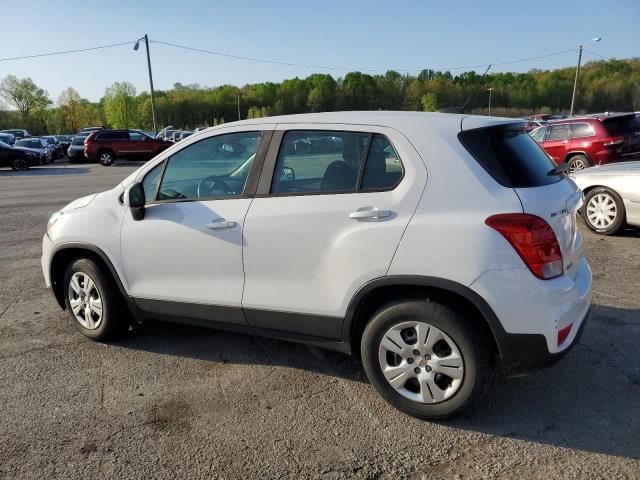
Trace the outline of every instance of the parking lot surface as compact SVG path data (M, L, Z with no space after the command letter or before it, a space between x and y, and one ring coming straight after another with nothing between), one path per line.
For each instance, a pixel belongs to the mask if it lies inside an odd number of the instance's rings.
M640 478L640 230L630 230L617 237L599 237L589 233L581 222L586 254L594 272L594 303L591 318L578 345L560 363L529 377L497 381L474 411L454 421L433 423L410 418L384 403L368 383L361 368L348 356L307 346L187 326L154 323L111 345L92 342L81 336L44 286L40 265L41 240L49 215L77 197L113 187L138 165L122 163L107 168L96 165L70 165L60 162L24 172L0 171L0 478L120 478L418 478Z

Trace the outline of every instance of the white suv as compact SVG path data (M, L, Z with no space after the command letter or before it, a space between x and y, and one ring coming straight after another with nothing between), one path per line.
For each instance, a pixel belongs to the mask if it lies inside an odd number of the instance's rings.
M575 343L591 305L591 272L582 252L575 214L583 199L575 184L557 170L550 159L515 120L461 115L399 112L342 112L277 117L232 123L198 132L160 154L111 190L76 200L51 217L43 241L42 264L46 283L84 336L104 341L145 319L171 320L299 341L358 355L372 384L387 401L406 413L423 418L442 418L462 411L480 394L495 371L518 375L556 359Z

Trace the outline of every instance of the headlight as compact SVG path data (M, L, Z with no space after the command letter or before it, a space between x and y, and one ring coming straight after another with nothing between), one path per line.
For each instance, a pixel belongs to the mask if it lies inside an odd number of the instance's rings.
M61 212L55 212L50 218L48 221L47 226L47 235L51 236L51 230L54 225L59 219L61 215Z

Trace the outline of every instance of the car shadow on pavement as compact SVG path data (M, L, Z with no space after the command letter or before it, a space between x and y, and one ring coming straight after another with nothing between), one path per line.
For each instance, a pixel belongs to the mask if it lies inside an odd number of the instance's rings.
M529 376L509 379L496 378L484 396L471 412L453 420L441 422L443 426L484 433L496 436L630 458L640 458L640 359L636 342L640 335L640 310L616 308L594 305L589 322L578 344L558 363ZM247 364L277 366L299 369L359 382L367 382L363 370L354 358L335 352L294 343L202 328L161 322L148 322L139 331L116 343L120 347L225 364Z
M21 177L44 176L71 175L84 174L90 171L88 168L80 167L56 166L39 166L33 167L27 170L17 171L0 171L0 177Z

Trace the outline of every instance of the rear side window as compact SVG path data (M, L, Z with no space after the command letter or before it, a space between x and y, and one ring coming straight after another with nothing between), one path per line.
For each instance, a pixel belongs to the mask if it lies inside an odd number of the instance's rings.
M402 163L390 141L384 135L356 132L332 131L289 131L284 135L280 148L273 177L271 193L283 195L338 193L354 193L359 191L389 190L399 183L403 173Z
M122 132L106 131L96 134L96 140L129 140L129 132Z
M461 132L459 136L460 141L478 162L497 182L506 187L517 188L537 187L551 184L559 181L564 177L548 173L557 166L540 146L525 132L518 128L506 126L475 129Z
M572 138L578 138L587 137L595 135L595 132L593 126L587 123L577 123L571 125L571 134Z

